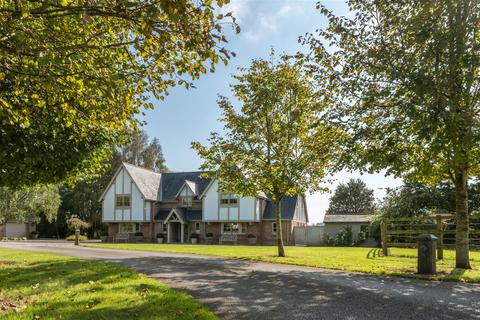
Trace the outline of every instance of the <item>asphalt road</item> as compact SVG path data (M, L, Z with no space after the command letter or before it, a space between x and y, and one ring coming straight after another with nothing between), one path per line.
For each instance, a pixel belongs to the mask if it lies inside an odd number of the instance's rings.
M480 285L474 284L423 281L393 277L385 277L355 273L294 266L224 259L216 257L181 254L74 247L71 243L11 242L0 242L0 246L22 249L48 252L84 258L121 263L175 288L187 292L205 305L222 319L347 319L351 320L362 319L480 319Z

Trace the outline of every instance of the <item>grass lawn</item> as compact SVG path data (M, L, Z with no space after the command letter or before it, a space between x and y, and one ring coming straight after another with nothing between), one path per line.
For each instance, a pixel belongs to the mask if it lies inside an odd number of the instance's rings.
M217 319L216 316L195 301L189 295L181 293L120 265L76 259L52 254L37 253L18 250L0 248L0 319L109 319Z
M286 247L286 253L287 257L283 258L276 257L276 246L237 246L158 244L86 244L85 246L120 249L186 253L212 255L240 259L289 264L362 272L385 275L394 275L450 281L457 281L480 282L480 252L471 252L471 263L475 269L469 270L454 269L455 261L455 254L453 250L444 250L444 260L437 261L437 270L438 274L432 277L416 275L416 261L417 253L416 249L391 248L391 256L385 257L379 255L380 249L353 247Z

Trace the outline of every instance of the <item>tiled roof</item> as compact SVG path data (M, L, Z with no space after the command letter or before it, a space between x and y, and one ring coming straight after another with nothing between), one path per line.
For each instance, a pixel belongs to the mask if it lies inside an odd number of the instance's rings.
M156 201L161 178L161 174L154 172L150 170L132 165L124 162L123 164L129 174L132 178L134 182L138 187L143 196L148 200Z
M162 195L159 198L160 201L174 201L179 190L188 179L189 185L196 184L196 189L197 195L202 194L205 189L208 185L211 179L201 178L200 175L205 172L177 172L173 173L166 173L162 174L161 183L162 189L160 193Z
M284 197L281 202L281 211L282 219L285 220L291 220L294 218L296 205L297 203L298 196L296 195L294 196L288 197ZM263 215L263 219L275 219L275 205L273 201L269 200L265 208Z
M356 223L369 222L372 216L370 215L337 215L332 214L328 215L325 215L323 223Z

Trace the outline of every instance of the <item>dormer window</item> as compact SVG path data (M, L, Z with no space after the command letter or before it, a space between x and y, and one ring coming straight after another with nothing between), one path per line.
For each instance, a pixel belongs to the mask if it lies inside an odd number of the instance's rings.
M237 206L238 204L238 198L236 194L232 193L221 193L220 196L220 205L223 206Z

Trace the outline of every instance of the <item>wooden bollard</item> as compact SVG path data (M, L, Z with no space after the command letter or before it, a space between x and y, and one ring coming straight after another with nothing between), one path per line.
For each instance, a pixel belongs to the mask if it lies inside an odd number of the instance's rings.
M80 231L81 230L77 229L75 231L75 245L79 246L77 245L79 245Z

